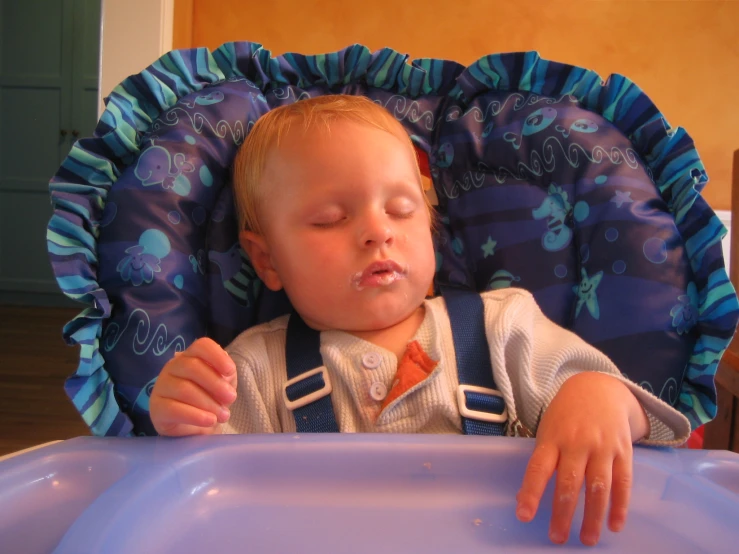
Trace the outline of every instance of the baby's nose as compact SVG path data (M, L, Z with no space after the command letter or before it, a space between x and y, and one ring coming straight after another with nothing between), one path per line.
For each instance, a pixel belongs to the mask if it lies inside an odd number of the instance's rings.
M384 245L391 245L394 239L394 234L391 226L385 218L381 218L377 217L369 221L362 235L361 242L365 247Z

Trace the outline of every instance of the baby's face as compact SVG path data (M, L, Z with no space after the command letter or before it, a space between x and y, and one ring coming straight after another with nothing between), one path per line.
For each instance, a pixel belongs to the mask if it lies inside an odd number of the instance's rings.
M295 308L309 325L320 330L370 331L388 328L413 314L423 301L435 273L435 258L430 227L430 218L421 188L411 147L392 134L372 127L349 122L333 122L330 131L290 132L277 150L268 156L261 186L266 186L262 211L266 240L281 283Z

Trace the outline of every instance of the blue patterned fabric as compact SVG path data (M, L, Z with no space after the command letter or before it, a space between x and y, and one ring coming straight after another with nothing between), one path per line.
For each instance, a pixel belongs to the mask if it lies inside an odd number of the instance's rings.
M437 285L463 286L479 290L515 286L531 290L547 315L607 353L628 376L684 412L695 427L716 415L714 374L739 318L739 304L724 267L720 241L726 230L699 194L708 179L691 139L681 128L671 128L651 101L628 79L615 75L603 82L593 71L543 60L534 52L486 56L467 67L448 61L423 59L408 63L407 57L387 48L373 53L359 44L329 55L274 57L257 43L227 43L212 53L204 48L171 52L114 89L93 137L77 141L50 184L54 213L48 228L48 248L54 271L63 292L87 306L63 331L68 343L81 345L80 366L64 387L95 435L153 434L148 415L148 397L159 370L170 357L204 334L225 345L243 329L291 310L285 297L263 288L238 244L229 173L234 154L255 121L270 108L311 96L333 93L364 94L393 113L428 157L443 223L437 242Z

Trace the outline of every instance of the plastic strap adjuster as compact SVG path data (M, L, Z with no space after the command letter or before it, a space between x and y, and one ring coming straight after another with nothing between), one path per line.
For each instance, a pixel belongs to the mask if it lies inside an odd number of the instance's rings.
M509 417L501 391L472 385L459 385L457 392L457 399L460 415L464 418L493 423L505 423ZM490 406L491 411L484 411L477 409L473 409L468 406L468 400L467 393L471 393L491 397L500 398L500 400L493 400L493 404L502 404L502 411L496 412L492 406Z
M319 366L319 367L301 374L285 383L283 390L283 397L286 407L291 411L301 408L332 393L332 387L328 372L325 366Z

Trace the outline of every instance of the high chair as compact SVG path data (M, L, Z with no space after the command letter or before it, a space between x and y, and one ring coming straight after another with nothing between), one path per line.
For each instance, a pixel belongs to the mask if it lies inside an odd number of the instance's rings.
M691 140L683 129L670 127L654 104L628 79L614 74L605 83L593 71L544 60L534 52L485 56L468 67L442 60L414 60L387 48L374 53L359 45L326 56L273 55L255 43L228 43L212 53L205 49L173 51L114 89L93 137L78 140L50 184L55 213L48 226L48 252L61 289L85 307L63 330L68 343L81 345L80 364L64 388L96 437L80 437L0 460L0 499L10 509L0 510L0 551L29 553L250 551L257 552L434 552L549 551L550 485L535 521L524 525L515 519L515 494L535 443L521 438L323 433L127 439L122 437L153 434L148 412L150 391L163 364L201 335L225 345L243 329L290 311L286 296L264 289L239 245L229 175L235 152L258 117L274 107L315 95L334 93L362 94L386 107L404 125L417 148L441 222L436 242L436 293L522 287L533 293L546 315L601 349L632 379L682 411L696 428L716 415L715 371L739 318L739 304L724 267L720 241L726 230L699 194L708 179ZM598 549L605 552L735 552L739 511L739 457L728 452L636 448L629 524L621 534L603 533ZM473 421L482 411L469 382L458 401ZM488 412L493 434L501 434L505 405ZM583 516L581 500L566 552L578 550L576 526Z
M49 255L61 289L86 307L63 331L67 342L81 344L80 366L64 388L94 434L112 436L152 434L147 397L163 364L199 336L210 336L224 346L243 329L289 311L287 298L264 289L238 244L229 171L236 150L257 118L269 109L310 96L332 93L363 94L386 107L408 130L428 171L441 221L437 244L436 293L445 285L478 291L512 286L530 289L546 315L602 350L631 378L686 414L695 429L716 415L714 376L718 362L736 327L739 305L724 267L720 242L726 230L699 193L708 179L691 139L682 128L671 128L654 104L627 78L613 74L605 83L592 71L541 59L535 52L489 55L466 67L450 61L424 59L408 63L407 57L387 48L374 53L358 45L328 55L274 57L257 43L227 43L212 53L203 48L171 52L113 89L94 136L78 141L50 183L54 212L48 228Z

